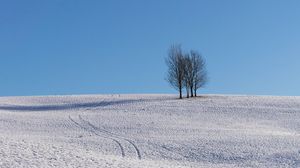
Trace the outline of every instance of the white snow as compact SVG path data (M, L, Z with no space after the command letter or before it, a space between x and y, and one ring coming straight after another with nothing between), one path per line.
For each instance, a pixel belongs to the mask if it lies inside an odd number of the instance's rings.
M244 96L207 95L196 98L179 100L175 95L87 95L83 96L51 96L29 97L0 97L0 167L119 167L197 167L300 167L300 97Z

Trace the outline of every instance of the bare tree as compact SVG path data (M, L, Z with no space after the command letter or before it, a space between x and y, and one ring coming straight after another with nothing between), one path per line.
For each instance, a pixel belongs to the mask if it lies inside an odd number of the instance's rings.
M167 80L172 87L179 91L179 98L182 99L182 91L185 86L186 90L187 98L195 96L196 98L197 94L197 90L202 87L207 83L207 74L205 61L201 55L196 51L192 50L188 53L183 54L182 50L180 45L172 45L169 50L168 55L168 56L165 60L168 67L168 71L166 80Z
M207 83L207 76L206 65L205 61L201 55L197 51L193 51L193 49L190 54L191 54L191 58L190 58L192 63L193 71L193 86L192 86L194 90L194 95L196 98L197 94L197 90L202 87Z
M189 98L189 92L191 95L192 98L193 96L193 90L189 91L190 89L193 85L193 67L191 58L189 54L187 54L189 53L185 54L184 59L184 66L185 64L184 73L184 84L186 88L187 98Z
M182 99L182 91L184 84L184 73L185 66L184 62L184 57L182 53L181 46L179 45L172 45L169 50L168 55L168 56L165 60L168 67L167 77L166 79L172 87L179 91L179 98Z

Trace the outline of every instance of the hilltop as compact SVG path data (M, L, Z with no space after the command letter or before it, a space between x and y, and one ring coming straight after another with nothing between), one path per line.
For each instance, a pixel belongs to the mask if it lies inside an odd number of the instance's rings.
M174 95L153 94L149 95L138 94L134 95L101 95L14 97L0 97L0 167L248 167L300 167L300 97L258 96L218 95L204 95L200 97L180 100Z

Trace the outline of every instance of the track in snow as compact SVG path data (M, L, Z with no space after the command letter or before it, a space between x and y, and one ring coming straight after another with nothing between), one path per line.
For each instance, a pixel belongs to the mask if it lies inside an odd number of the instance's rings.
M135 152L137 155L138 159L141 159L141 153L139 149L135 143L131 140L122 136L108 131L104 129L102 129L94 125L88 121L84 119L79 115L78 118L79 118L79 122L76 122L74 119L73 120L69 114L69 119L76 125L82 129L89 132L93 133L95 135L100 137L109 139L115 142L119 147L120 148L122 157L125 157L125 151L123 146L120 140L122 141L122 140L127 142L132 145L135 150ZM81 123L81 124L79 123L80 121Z
M127 142L133 146L137 155L138 159L139 159L143 158L141 157L141 153L139 149L135 143L131 140L127 138L122 136L108 131L104 129L102 129L94 125L88 121L82 118L80 114L79 117L79 119L84 123L85 123L91 127L94 131L97 131L102 134L106 134L112 138L116 138L120 140L123 140Z
M96 135L97 136L104 138L109 139L116 143L119 147L121 152L122 157L125 157L124 147L122 145L119 141L113 138L103 135L101 135L96 132L92 129L89 129L86 127L77 122L73 119L72 119L70 115L69 116L70 121L74 123L75 125L84 130L88 132L90 132Z

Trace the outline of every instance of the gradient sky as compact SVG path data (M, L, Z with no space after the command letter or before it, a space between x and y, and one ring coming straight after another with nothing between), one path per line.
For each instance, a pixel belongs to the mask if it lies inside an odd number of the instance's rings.
M165 81L166 68L164 59L167 55L167 50L172 43L181 43L185 50L196 49L205 57L209 74L209 82L206 88L201 90L202 93L223 94L293 95L300 95L300 0L270 0L175 0L61 0L0 0L0 96L25 95L87 94L130 93L177 93Z

